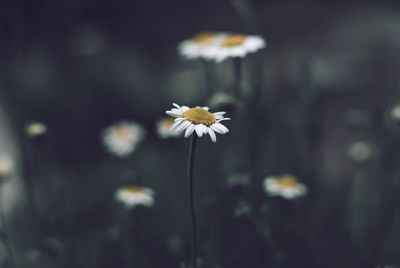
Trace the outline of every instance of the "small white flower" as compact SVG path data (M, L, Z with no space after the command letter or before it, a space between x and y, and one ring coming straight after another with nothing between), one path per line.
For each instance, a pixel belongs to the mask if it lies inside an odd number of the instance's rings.
M227 185L232 187L237 186L245 186L250 184L250 177L248 174L238 173L234 173L230 175L227 180Z
M31 137L34 137L42 135L46 133L47 131L47 126L40 122L30 122L30 123L26 125L26 134Z
M14 161L10 156L6 155L2 154L4 155L0 155L0 178L3 178L9 176L14 170Z
M292 175L283 175L281 176L269 176L265 178L263 182L264 190L271 196L280 196L286 199L293 199L305 195L308 191L306 186L298 181L297 178Z
M225 93L221 92L219 92L214 94L208 99L207 103L210 107L214 107L216 108L234 104L235 102L235 98L230 94Z
M266 47L266 43L262 37L253 35L231 34L221 33L219 39L205 50L203 51L202 56L207 59L214 60L220 62L228 58L239 57L244 58L248 53L253 53L261 49Z
M373 149L370 143L363 141L356 141L358 142L353 142L349 147L347 151L347 153L350 158L351 159L356 162L364 162L370 159L373 153Z
M162 139L164 139L172 137L177 137L181 134L174 131L171 131L170 129L174 123L174 118L172 117L164 117L157 121L156 125L156 129L158 136Z
M176 117L175 122L171 128L171 130L174 130L179 133L185 130L185 138L187 138L195 131L199 138L205 134L209 134L213 142L216 142L216 137L215 132L222 134L226 134L230 131L223 125L220 122L224 120L230 120L230 118L224 118L225 112L210 113L208 107L200 107L190 108L186 106L180 106L175 103L172 104L177 107L165 112L166 114L171 116Z
M134 151L139 143L144 139L146 132L144 128L140 124L132 122L124 121L120 121L106 128L103 132L103 143L109 152L118 156L123 157L127 156Z
M399 121L400 121L400 105L395 105L392 109L391 111L391 115L394 120Z
M203 57L205 51L212 47L212 46L216 45L220 42L221 38L220 34L213 32L203 32L196 35L189 39L182 41L178 46L178 50L180 54L184 57L188 59L194 59Z
M154 192L150 188L133 186L134 185L129 185L131 186L126 186L118 188L115 195L116 200L124 204L127 209L131 209L135 207L135 206L139 206L152 207L154 204Z

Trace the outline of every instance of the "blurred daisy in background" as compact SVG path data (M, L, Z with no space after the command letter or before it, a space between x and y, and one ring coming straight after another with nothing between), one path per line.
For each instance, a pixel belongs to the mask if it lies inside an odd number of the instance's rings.
M0 178L3 178L8 176L12 174L14 170L14 160L10 156L3 154L1 154L0 157Z
M139 124L134 122L124 121L119 121L108 127L104 129L102 137L103 143L108 151L113 154L120 157L125 157L132 153L136 148L140 142L145 138L146 130Z
M207 104L211 107L217 108L235 104L235 98L231 95L223 92L219 92L214 94L208 99Z
M227 185L231 187L238 186L246 186L250 184L250 177L248 174L238 173L234 173L230 175L227 180Z
M358 141L354 142L348 147L347 154L351 160L352 160L359 163L367 161L371 158L373 154L373 150L372 146L369 142L361 141Z
M214 43L205 50L203 52L203 56L208 59L213 60L220 62L228 58L234 58L238 57L242 58L246 56L247 54L255 52L266 47L266 43L262 37L253 35L235 34L231 34L221 33L216 43Z
M43 135L47 133L47 129L48 130L46 125L40 122L31 122L27 124L25 130L26 134L30 137L34 137Z
M139 206L152 207L154 204L154 191L149 188L130 185L118 188L115 194L115 199L123 204L124 204L127 209L131 209L135 207L135 206Z
M185 138L187 138L195 131L199 138L205 134L209 134L213 142L216 142L216 137L215 132L222 134L226 134L230 131L223 125L220 122L224 120L230 120L230 118L225 118L224 116L225 112L210 113L208 107L200 107L190 108L186 106L180 106L174 103L172 104L177 107L165 112L166 114L171 116L176 117L175 122L171 128L171 130L174 130L179 133L185 130Z
M395 121L400 122L400 104L399 106L398 104L394 106L391 110L391 116Z
M295 176L288 174L280 176L269 176L264 179L263 184L264 189L268 195L273 196L280 196L286 199L292 199L306 195L308 191L306 186L298 181L298 180Z
M178 46L178 50L180 54L184 57L188 59L195 59L200 58L204 56L204 52L213 46L218 44L221 38L220 34L213 32L203 32L196 35L189 39L182 41Z
M164 139L172 137L176 137L180 136L180 133L175 132L177 131L172 131L170 130L172 126L174 123L174 118L172 117L164 117L162 118L156 122L156 131L158 135L161 139Z

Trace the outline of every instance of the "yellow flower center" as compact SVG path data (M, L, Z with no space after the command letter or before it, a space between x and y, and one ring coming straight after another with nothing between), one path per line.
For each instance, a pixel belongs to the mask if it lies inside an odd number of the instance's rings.
M193 37L192 40L194 42L198 44L204 44L210 42L216 35L215 33L209 32L204 32L199 34L198 34Z
M131 131L130 127L123 125L119 125L121 126L117 126L114 131L114 134L116 138L121 140L125 140L129 139L131 135Z
M136 194L145 193L145 192L141 187L133 186L127 186L123 188L123 190L130 194Z
M222 42L221 47L230 47L237 46L243 44L246 39L246 36L244 35L237 34L235 35L231 35L229 36Z
M293 188L297 186L298 185L298 181L293 176L289 175L286 175L279 178L278 178L276 182L279 187L284 188Z
M183 117L189 121L194 124L202 124L208 126L210 126L216 122L216 119L214 115L208 111L202 108L193 108L186 111L182 114Z

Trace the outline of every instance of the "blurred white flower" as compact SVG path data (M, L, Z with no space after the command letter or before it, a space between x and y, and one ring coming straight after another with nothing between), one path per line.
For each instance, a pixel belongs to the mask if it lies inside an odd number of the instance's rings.
M0 178L6 177L10 175L14 170L14 160L10 156L2 154L1 156L0 154Z
M120 121L106 128L103 132L103 143L109 152L118 156L123 157L127 156L134 151L139 143L144 139L146 132L144 128L140 124L133 122L124 121Z
M46 125L40 122L31 122L27 124L25 130L26 130L26 134L31 137L34 137L46 134L48 129Z
M230 118L224 118L225 112L210 113L208 107L200 107L190 108L186 106L180 106L174 103L173 104L176 108L175 107L165 113L171 116L176 117L174 125L171 127L171 131L175 129L178 133L185 130L185 138L189 137L195 130L197 136L202 138L203 134L209 134L213 142L216 142L216 137L215 132L222 134L226 134L230 131L223 125L220 122L224 120L230 120Z
M170 130L172 126L174 123L174 118L172 117L164 117L162 118L156 122L156 129L158 136L162 139L173 137L177 137L180 136L180 133L175 132L177 131L172 131Z
M269 176L265 178L263 182L264 190L271 196L280 196L286 199L293 199L302 196L306 195L308 191L306 186L302 183L299 182L295 176L288 174L280 176Z
M203 32L196 35L189 39L185 40L178 45L178 50L180 54L184 57L188 59L194 59L203 57L205 51L211 47L218 44L220 41L221 37L218 33L212 32Z
M356 141L358 142L353 142L349 147L347 151L347 153L350 158L351 159L356 162L364 162L370 159L373 153L373 149L371 144L367 142L363 141Z
M221 92L219 92L214 94L208 99L207 103L210 107L214 107L217 108L222 106L231 105L235 103L235 101L234 97L230 94L225 93Z
M395 105L391 110L391 116L394 120L399 121L400 121L400 105Z
M251 206L248 202L244 200L240 200L236 206L234 208L233 213L235 217L241 217L250 214L252 210Z
M150 188L134 186L132 185L128 185L130 186L126 186L118 188L115 195L116 200L120 202L125 205L126 208L131 209L135 207L135 206L139 206L152 207L154 204L154 192Z
M202 52L204 58L220 62L228 58L239 57L244 58L248 53L253 53L257 51L266 47L266 43L264 39L259 36L239 34L221 33L217 43L214 43Z
M240 186L245 186L250 184L250 177L248 174L238 173L234 173L230 175L227 180L227 185L232 187L235 186L242 185Z

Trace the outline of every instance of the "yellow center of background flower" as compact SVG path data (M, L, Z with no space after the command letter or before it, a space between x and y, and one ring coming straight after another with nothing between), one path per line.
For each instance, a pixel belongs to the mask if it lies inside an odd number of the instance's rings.
M129 138L130 138L130 134L131 132L129 127L124 125L121 125L117 127L116 128L114 131L114 134L117 138L121 140L125 140Z
M246 36L245 35L241 35L237 34L239 35L231 35L229 36L222 42L221 47L230 47L239 45L243 44L246 38Z
M146 192L141 188L136 186L129 186L125 187L122 189L130 194L137 194Z
M276 180L277 185L282 188L293 188L297 186L298 185L298 181L292 176L282 176Z
M192 41L198 44L202 44L210 42L216 35L215 33L209 32L205 32L198 34L192 38Z
M189 121L194 124L202 124L208 126L210 126L216 122L216 119L214 115L206 110L201 108L193 108L186 111L182 114L183 117Z

